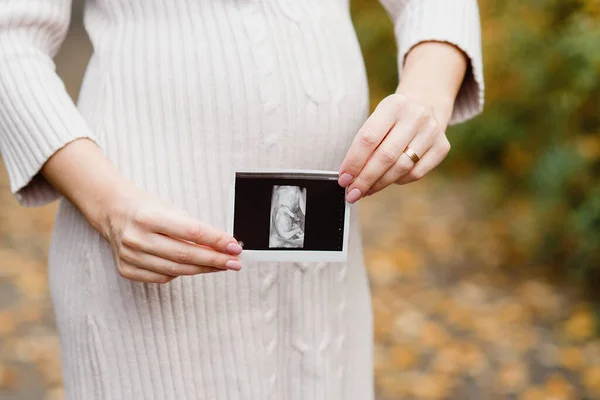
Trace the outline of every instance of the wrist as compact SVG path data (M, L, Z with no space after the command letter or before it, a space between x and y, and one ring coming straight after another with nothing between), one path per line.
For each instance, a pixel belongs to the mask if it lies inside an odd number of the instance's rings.
M111 230L111 226L115 220L126 214L131 209L130 205L139 192L139 189L120 175L114 177L115 179L100 183L89 193L78 201L76 205L82 212L91 225L106 238L109 234Z
M410 50L403 61L403 69L401 75L401 79L396 92L428 108L443 127L447 126L451 118L454 106L455 99L458 93L466 72L468 63L468 58L460 49L448 43L431 41L420 43Z
M112 215L125 207L139 190L130 182L123 177L117 169L105 156L97 145L90 140L84 138L75 140L56 152L46 163L42 169L42 173L49 182L72 203L75 207L79 209L91 225L102 234L106 236L110 227L110 220Z
M448 95L444 95L437 90L426 86L419 87L414 85L410 87L401 83L395 92L425 107L433 116L437 120L439 124L445 128L448 124L452 115L454 104L454 98Z

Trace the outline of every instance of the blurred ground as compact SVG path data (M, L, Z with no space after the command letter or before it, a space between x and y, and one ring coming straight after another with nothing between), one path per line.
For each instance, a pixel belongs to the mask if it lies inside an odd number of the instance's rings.
M525 229L532 206L526 199L508 198L501 210L488 203L489 188L478 181L444 176L440 173L416 184L393 188L363 202L361 213L368 269L371 277L375 318L376 385L379 399L514 399L529 400L600 399L600 340L595 333L593 308L575 288L557 280L552 267L528 262L535 233ZM11 195L5 171L0 168L0 399L62 399L59 351L48 292L45 263L55 205L39 209L21 209ZM77 93L82 70L91 50L77 21L57 60L59 72L73 95ZM507 239L516 230L528 232L518 243Z

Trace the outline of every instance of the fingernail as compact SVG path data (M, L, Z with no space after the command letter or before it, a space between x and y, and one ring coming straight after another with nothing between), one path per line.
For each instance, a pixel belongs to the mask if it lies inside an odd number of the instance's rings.
M226 268L233 270L237 270L237 271L241 270L242 266L242 265L239 261L235 260L228 260L225 265Z
M349 203L353 203L360 199L360 198L362 194L360 190L356 188L354 188L347 194L347 198L346 198Z
M343 173L339 178L338 183L341 187L346 187L351 183L353 179L352 175L351 175L347 173Z
M227 252L233 255L238 255L242 252L243 248L237 243L229 243L227 246Z

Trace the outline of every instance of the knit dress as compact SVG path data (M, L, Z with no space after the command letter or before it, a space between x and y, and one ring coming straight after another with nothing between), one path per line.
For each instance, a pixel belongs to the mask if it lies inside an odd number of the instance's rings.
M71 0L0 0L0 146L14 194L24 206L40 206L60 197L38 172L52 154L76 138L92 138L124 176L142 188L218 228L225 230L232 168L338 169L356 132L368 115L368 88L363 60L349 13L349 0L87 0L84 22L94 48L77 105L71 101L51 62L64 38L70 18ZM363 262L356 206L353 210L348 263L245 263L242 270L178 278L163 285L129 281L118 275L109 246L70 202L61 199L48 258L51 294L61 341L66 399L114 399L373 400L372 320L368 282ZM483 84L478 6L475 0L382 0L395 26L400 74L405 54L416 44L427 39L454 43L470 57L470 71L462 84L451 122L464 121L482 110Z

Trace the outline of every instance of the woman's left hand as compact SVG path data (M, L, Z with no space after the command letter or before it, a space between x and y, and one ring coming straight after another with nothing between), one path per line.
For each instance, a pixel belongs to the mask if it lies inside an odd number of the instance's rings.
M363 125L356 136L340 168L339 184L343 187L347 187L347 201L353 203L361 198L375 193L394 183L406 184L420 179L442 162L450 150L450 144L445 134L445 129L448 121L438 121L427 107L401 94L392 94L381 101L375 110ZM416 163L404 152L407 146L420 158Z

